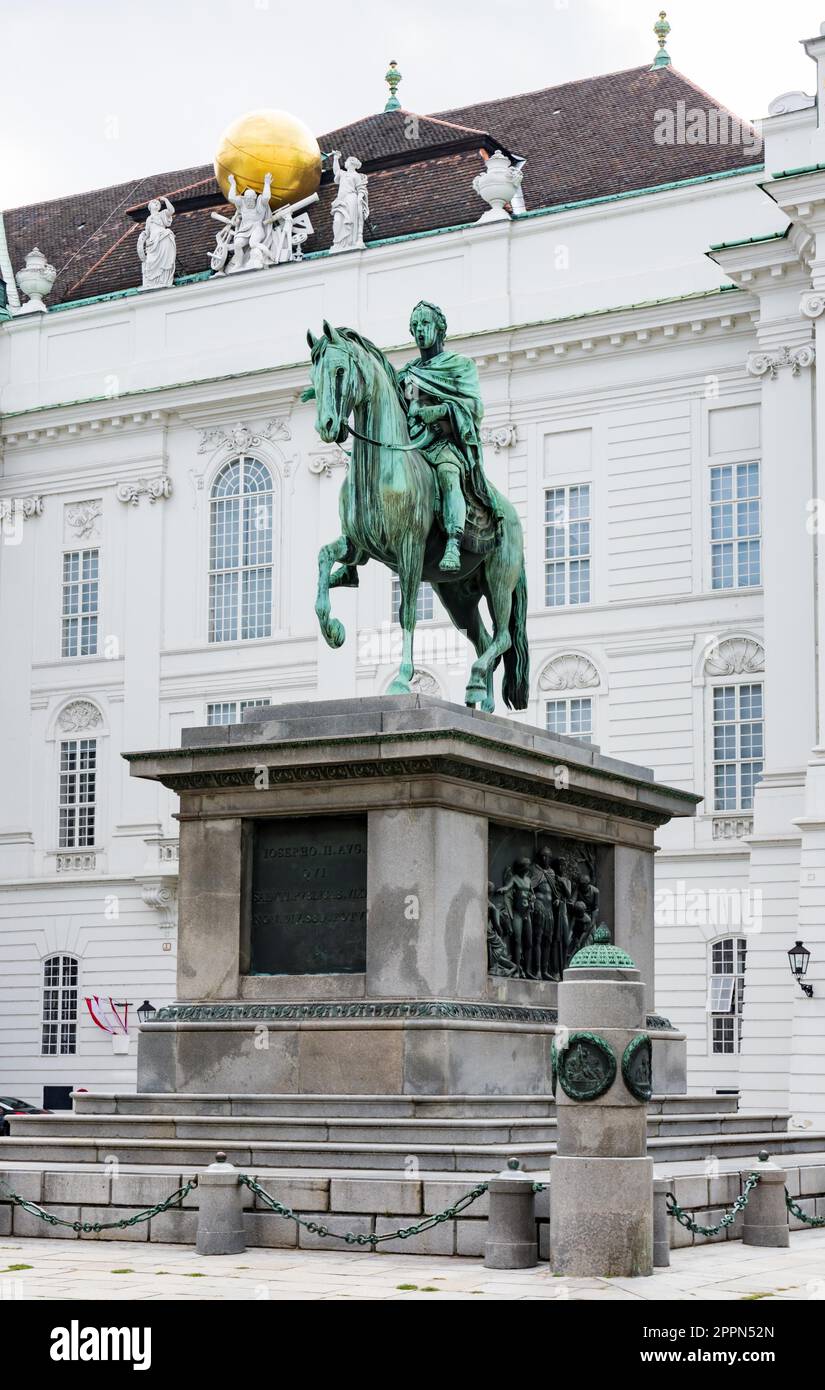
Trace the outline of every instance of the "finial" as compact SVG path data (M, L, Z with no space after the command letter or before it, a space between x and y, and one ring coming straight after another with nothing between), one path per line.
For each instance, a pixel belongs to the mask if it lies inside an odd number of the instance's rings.
M665 47L666 40L671 30L671 26L667 20L666 13L663 9L659 15L659 20L652 26L658 39L659 49L652 65L653 69L669 66L672 61Z
M385 78L390 90L390 95L386 103L384 110L389 111L400 109L401 104L397 97L397 89L399 84L402 79L402 75L398 68L396 60L391 60Z

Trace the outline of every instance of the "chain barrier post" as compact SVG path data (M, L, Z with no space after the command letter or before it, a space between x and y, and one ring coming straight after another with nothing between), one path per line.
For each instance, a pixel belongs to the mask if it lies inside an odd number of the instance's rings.
M670 1250L667 1196L670 1190L672 1179L654 1177L653 1190L653 1267L668 1267L670 1263Z
M762 1247L787 1247L789 1243L789 1227L785 1197L786 1171L770 1161L767 1151L763 1150L758 1155L758 1168L741 1171L744 1180L756 1171L760 1180L752 1192L744 1213L743 1244Z
M653 1274L653 1160L647 1156L646 1126L651 1087L651 1040L646 1030L645 987L630 955L612 944L598 943L576 952L558 987L558 1023L551 1052L558 1127L557 1153L551 1157L550 1256L552 1273L569 1277L640 1276Z
M227 1160L225 1152L219 1151L216 1155L216 1161L198 1175L199 1202L196 1244L197 1253L203 1255L236 1254L247 1250L239 1172Z
M484 1259L485 1267L496 1269L518 1269L535 1267L538 1262L535 1204L535 1185L531 1177L521 1169L518 1158L510 1158L504 1171L489 1181L489 1208L488 1229Z

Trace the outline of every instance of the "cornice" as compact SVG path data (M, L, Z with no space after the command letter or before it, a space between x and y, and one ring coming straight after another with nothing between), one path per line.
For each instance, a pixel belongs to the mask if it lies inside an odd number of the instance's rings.
M575 315L450 335L450 347L473 358L481 371L542 366L599 355L641 351L750 331L759 314L759 299L733 286L673 298L594 310ZM67 439L85 440L118 432L171 426L177 421L204 429L259 414L289 413L308 380L309 360L251 371L129 391L117 399L97 398L45 405L7 414L0 423L5 446L46 445ZM392 362L400 364L415 350L410 343L384 347Z

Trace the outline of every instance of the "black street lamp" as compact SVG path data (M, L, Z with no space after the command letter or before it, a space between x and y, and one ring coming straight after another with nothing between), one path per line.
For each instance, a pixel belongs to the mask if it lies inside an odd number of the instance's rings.
M137 1011L139 1019L142 1024L151 1021L157 1012L156 1006L147 1000L139 1007Z
M788 951L789 964L792 974L808 998L813 997L813 986L804 982L804 977L807 972L811 953L801 941L796 941L795 945Z

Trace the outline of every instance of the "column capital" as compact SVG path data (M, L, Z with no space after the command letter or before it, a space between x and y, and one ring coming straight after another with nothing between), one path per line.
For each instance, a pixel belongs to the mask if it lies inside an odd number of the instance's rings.
M799 346L791 348L786 344L774 351L754 351L749 353L746 366L749 374L759 377L767 376L771 381L776 379L780 369L789 368L792 376L798 376L802 368L811 367L816 359L816 351L813 343L805 343Z

